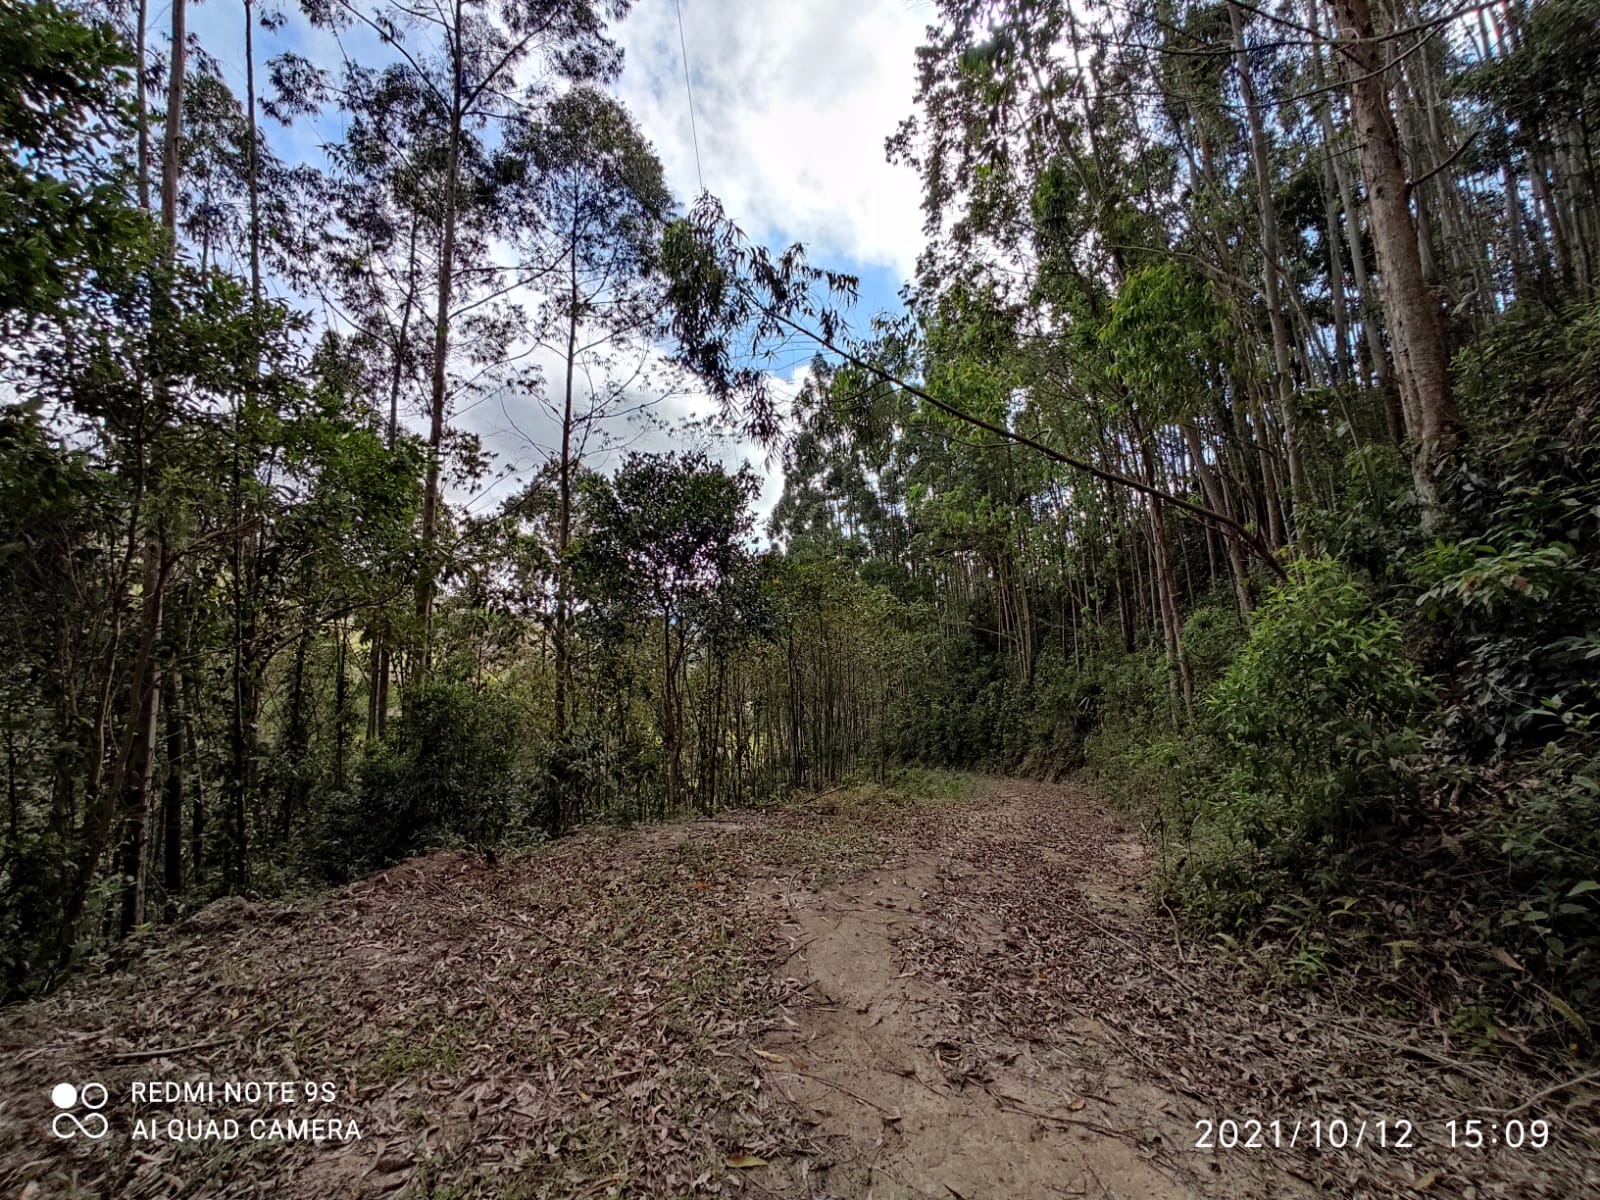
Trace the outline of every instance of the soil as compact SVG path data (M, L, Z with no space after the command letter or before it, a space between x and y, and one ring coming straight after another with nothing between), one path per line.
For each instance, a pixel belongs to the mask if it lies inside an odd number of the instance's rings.
M491 866L469 853L440 852L301 903L222 900L170 931L142 936L50 998L7 1009L0 1029L0 1195L24 1197L352 1197L360 1200L634 1196L1123 1198L1348 1196L1559 1197L1600 1194L1600 1097L1593 1078L1461 1042L1435 1020L1400 1019L1329 989L1290 988L1236 947L1193 944L1151 894L1151 848L1091 792L1075 785L986 778L965 796L916 800L879 788L834 791L794 806L636 830L594 830ZM109 1137L52 1137L52 1087L95 1080L108 1088ZM1446 1121L1551 1122L1544 1148L1450 1148ZM248 1122L320 1117L359 1122L360 1140L256 1140ZM224 1081L321 1081L330 1091L283 1102L220 1099ZM1200 1121L1261 1121L1259 1148L1199 1149ZM216 1082L219 1100L133 1100L139 1081ZM205 1137L203 1121L231 1117L244 1127L235 1139ZM202 1135L174 1141L160 1131L187 1118ZM1356 1135L1362 1147L1307 1144ZM161 1136L133 1139L136 1120Z

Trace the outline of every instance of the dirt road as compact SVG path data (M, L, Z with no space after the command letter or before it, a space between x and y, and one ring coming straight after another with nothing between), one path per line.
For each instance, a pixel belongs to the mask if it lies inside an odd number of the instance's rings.
M795 806L644 829L588 832L490 867L473 855L445 851L293 905L223 900L176 929L141 938L49 999L7 1009L0 1020L0 1195L25 1197L276 1197L432 1200L679 1196L1113 1198L1352 1196L1563 1197L1600 1193L1595 1090L1586 1084L1523 1103L1557 1083L1460 1047L1435 1025L1379 1017L1337 994L1277 987L1270 969L1237 952L1190 944L1150 898L1150 849L1126 823L1082 787L992 779L918 799L879 788L839 790ZM1554 1122L1542 1149L1449 1147L1446 1121L1506 1113ZM59 1108L58 1082L103 1084L106 1137L56 1136L59 1113L87 1121L86 1101ZM289 1096L226 1090L229 1084L293 1083Z
M1262 1158L1204 1160L1193 1151L1192 1104L1128 1060L1096 1010L1127 999L1130 991L1101 976L1121 976L1124 956L1149 952L1142 915L1148 871L1145 846L1088 793L1017 781L987 780L979 802L928 828L885 869L822 891L787 895L783 932L795 945L797 976L809 1001L797 1010L797 1027L769 1043L785 1060L769 1072L791 1100L817 1117L819 1130L847 1142L825 1170L825 1191L842 1196L1138 1197L1153 1200L1208 1195L1297 1195L1310 1191Z

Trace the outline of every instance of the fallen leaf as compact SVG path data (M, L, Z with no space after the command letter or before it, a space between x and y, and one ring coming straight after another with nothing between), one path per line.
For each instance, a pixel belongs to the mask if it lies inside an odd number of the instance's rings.
M1439 1173L1437 1170L1432 1170L1419 1178L1411 1185L1417 1190L1428 1190L1438 1181Z
M1505 965L1517 971L1522 971L1526 970L1515 958L1501 947L1496 946L1491 949L1492 956Z
M766 1160L754 1155L745 1154L728 1155L725 1161L727 1166L733 1168L753 1168L768 1165Z

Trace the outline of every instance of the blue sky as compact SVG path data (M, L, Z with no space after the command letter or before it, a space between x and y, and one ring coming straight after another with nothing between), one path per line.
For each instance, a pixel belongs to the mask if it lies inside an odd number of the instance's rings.
M626 59L616 91L656 147L676 196L688 204L704 185L752 238L775 247L801 240L814 263L856 274L863 282L858 316L899 309L898 293L923 243L915 172L886 163L882 143L912 109L915 49L934 10L923 0L679 0L694 97L692 130L674 0L636 0L632 14L614 30ZM518 471L537 468L545 417L535 399L513 400L500 412L480 408L459 419ZM243 96L242 8L213 1L192 7L189 24ZM340 47L293 11L282 32L255 34L258 78L270 57L292 47L325 66L338 63ZM316 157L318 144L337 135L336 121L284 130L269 125L270 140L282 158ZM780 493L779 464L767 465L764 451L732 440L716 447L730 466L744 460L766 477L760 508L767 511ZM691 395L672 398L661 411L673 419L705 415L709 404ZM357 57L384 53L371 36L354 30L342 37L343 51ZM683 439L650 433L639 442L648 449L683 444ZM152 6L151 25L157 38L168 20L165 5Z

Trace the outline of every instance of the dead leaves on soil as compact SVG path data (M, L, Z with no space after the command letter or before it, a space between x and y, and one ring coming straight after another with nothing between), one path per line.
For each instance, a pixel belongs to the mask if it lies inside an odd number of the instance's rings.
M445 851L400 865L337 893L295 905L225 900L171 930L127 946L121 974L87 976L48 1000L13 1009L0 1041L0 1095L17 1098L0 1127L0 1193L234 1200L256 1197L421 1197L452 1188L452 1196L712 1195L792 1151L805 1133L793 1111L765 1086L746 1048L760 1044L777 1003L794 999L771 969L780 954L773 912L746 882L782 870L794 887L882 855L885 835L864 817L846 828L820 815L779 811L623 833L586 833L488 870L475 856ZM137 1079L328 1079L339 1094L328 1114L357 1118L364 1137L349 1145L184 1143L114 1156L35 1136L49 1121L48 1089L60 1078L103 1080L117 1099ZM120 1134L136 1114L118 1101Z

